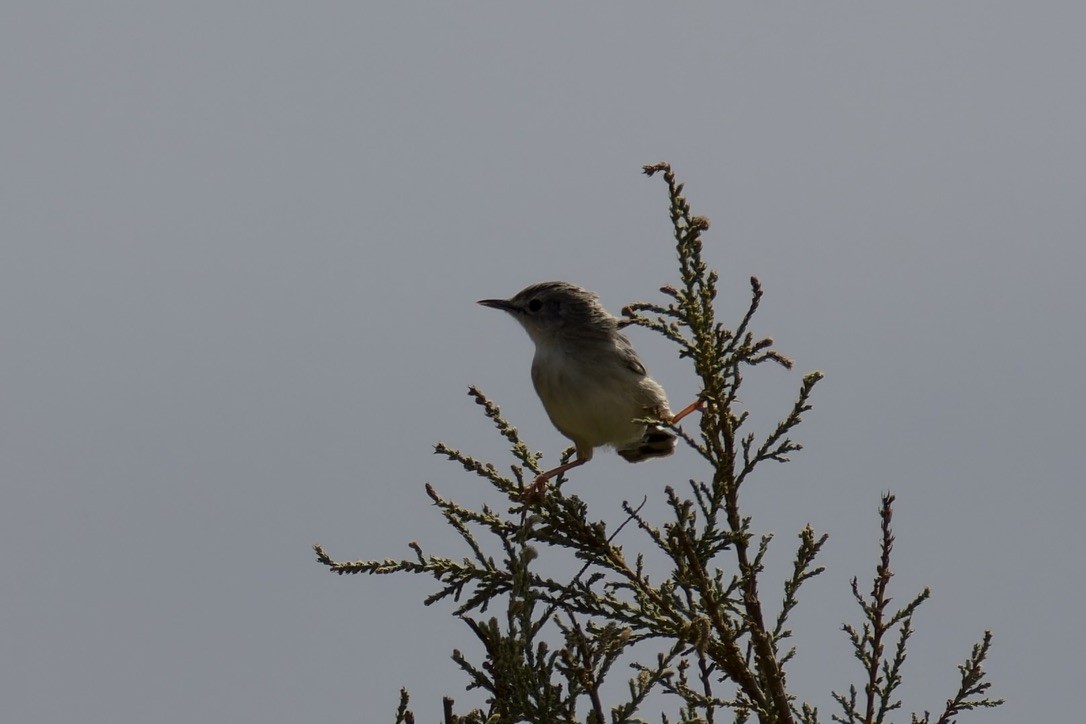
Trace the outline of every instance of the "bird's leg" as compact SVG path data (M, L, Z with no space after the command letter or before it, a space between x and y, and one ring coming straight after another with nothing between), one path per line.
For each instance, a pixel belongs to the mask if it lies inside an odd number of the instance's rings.
M700 397L671 418L670 423L671 425L675 425L685 417L695 411L699 411L704 410L704 401Z
M527 495L533 497L539 495L546 487L548 480L576 467L588 462L588 458L582 457L579 455L577 460L561 465L551 470L545 472L536 477L533 482L526 490Z

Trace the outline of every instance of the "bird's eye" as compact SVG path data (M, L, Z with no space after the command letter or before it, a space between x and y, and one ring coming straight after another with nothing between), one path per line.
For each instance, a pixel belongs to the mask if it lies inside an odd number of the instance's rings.
M528 309L533 312L536 312L540 310L542 306L542 302L538 299L532 299L528 305Z

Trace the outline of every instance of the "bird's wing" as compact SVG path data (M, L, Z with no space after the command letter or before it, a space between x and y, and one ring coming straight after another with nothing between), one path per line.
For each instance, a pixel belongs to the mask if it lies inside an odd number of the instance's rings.
M618 334L619 341L616 346L618 354L626 367L639 376L647 376L647 371L637 354L628 340L624 335Z

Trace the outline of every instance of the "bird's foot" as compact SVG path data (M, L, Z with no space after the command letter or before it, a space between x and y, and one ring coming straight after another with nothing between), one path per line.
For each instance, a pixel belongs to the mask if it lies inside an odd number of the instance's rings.
M546 490L549 478L542 475L535 477L532 483L527 486L524 490L523 497L526 502L537 502L542 499Z
M703 411L705 408L705 401L700 397L671 418L670 424L675 425L685 417L696 411Z
M530 485L525 488L524 497L529 500L537 500L541 499L549 480L573 468L581 465L588 461L585 459L579 459L572 462L566 463L543 473L537 476Z

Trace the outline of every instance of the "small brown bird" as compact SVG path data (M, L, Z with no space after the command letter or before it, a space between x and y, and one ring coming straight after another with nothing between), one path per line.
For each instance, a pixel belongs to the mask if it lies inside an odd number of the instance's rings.
M531 285L509 299L480 299L479 304L509 312L525 329L536 346L531 372L534 386L553 425L575 444L577 459L537 476L532 487L540 490L548 479L591 460L595 447L611 446L629 463L672 454L676 446L676 435L664 427L634 420L649 417L674 423L701 406L697 401L672 418L664 389L649 374L627 338L619 331L618 320L606 311L592 292L566 282L554 281Z

